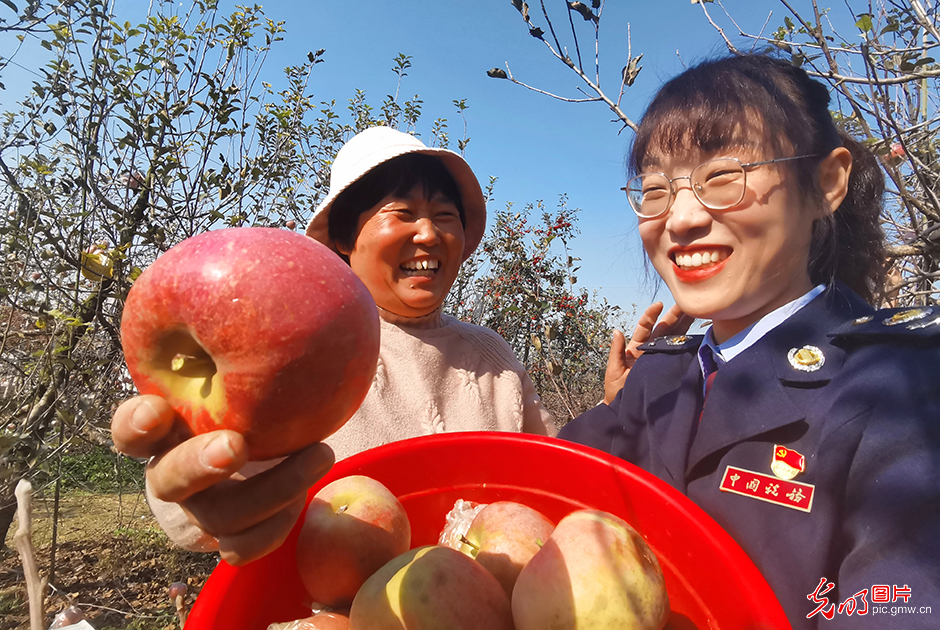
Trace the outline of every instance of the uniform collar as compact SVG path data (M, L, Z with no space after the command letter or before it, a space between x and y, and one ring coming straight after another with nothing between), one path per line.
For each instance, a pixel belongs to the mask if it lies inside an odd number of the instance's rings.
M843 322L874 310L842 284L837 283L765 334L759 344L753 344L748 352L741 355L718 371L700 426L689 448L685 469L686 476L691 474L696 465L710 455L731 445L805 419L803 401L808 392L826 386L841 370L845 360L845 350L831 343L828 334ZM813 348L825 357L815 369L805 370L797 366L790 354L802 348Z
M733 359L752 346L768 333L783 323L808 304L825 290L825 285L820 284L805 294L765 315L759 320L721 344L716 344L711 326L707 331L703 342L698 351L699 364L705 379L712 372Z

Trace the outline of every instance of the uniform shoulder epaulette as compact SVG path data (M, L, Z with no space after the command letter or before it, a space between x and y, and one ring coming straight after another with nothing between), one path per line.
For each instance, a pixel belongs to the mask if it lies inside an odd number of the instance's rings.
M830 337L862 340L910 339L940 339L940 307L930 306L911 308L893 308L881 309L869 315L848 322L830 332Z
M677 335L661 337L656 338L640 346L640 350L644 352L653 353L679 354L684 352L697 351L705 336L699 333L698 335Z

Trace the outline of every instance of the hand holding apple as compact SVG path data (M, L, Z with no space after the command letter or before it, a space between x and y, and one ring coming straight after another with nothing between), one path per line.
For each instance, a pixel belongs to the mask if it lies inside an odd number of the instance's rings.
M377 308L364 285L332 250L303 235L271 228L234 228L204 233L181 242L158 258L135 282L125 304L121 332L127 366L141 394L162 395L196 434L231 428L245 436L250 459L262 460L295 452L332 434L355 412L370 388L378 357L379 331Z
M285 459L276 466L247 480L237 472L247 463L248 451L243 435L232 431L217 431L182 440L179 433L188 434L188 430L163 398L155 396L141 396L127 400L116 410L111 427L115 446L119 451L135 457L153 458L147 468L147 485L154 513L171 538L180 542L170 526L203 533L203 538L218 548L224 560L234 565L244 564L269 553L279 546L290 532L305 505L307 490L329 470L333 461L332 451L325 445L317 444L302 450ZM153 502L152 498L171 503L162 505Z

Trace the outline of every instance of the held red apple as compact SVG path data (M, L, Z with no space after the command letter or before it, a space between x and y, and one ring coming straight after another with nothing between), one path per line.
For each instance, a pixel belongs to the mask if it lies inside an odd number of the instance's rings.
M519 574L512 596L512 610L516 630L578 630L588 628L600 630L661 630L668 619L669 605L663 575L657 559L638 533L623 520L609 513L593 510L580 510L571 513L559 522L549 539Z
M427 546L411 550L388 563L367 580L355 597L350 613L350 630L513 630L509 599L494 576L472 559L458 551L445 546Z
M466 544L461 550L474 558L496 577L508 595L511 596L514 584L521 570L548 539L554 529L554 524L538 511L517 502L502 501L487 505L474 519L465 537Z
M307 237L275 228L234 228L209 232L187 239L160 256L135 282L125 304L121 332L127 366L141 394L162 395L196 434L226 428L245 435L251 459L266 459L290 453L332 435L356 410L370 388L378 357L379 327L376 305L362 283L332 250Z
M296 556L300 577L313 601L331 607L348 607L364 582L386 563L408 550L411 544L411 527L405 510L396 497L381 483L368 477L353 475L336 480L319 491L308 505L297 544Z

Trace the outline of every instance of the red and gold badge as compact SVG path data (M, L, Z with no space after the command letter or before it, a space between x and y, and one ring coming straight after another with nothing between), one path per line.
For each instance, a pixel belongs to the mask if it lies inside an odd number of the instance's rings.
M719 487L721 491L749 497L758 500L805 512L811 512L815 488L812 484L784 480L757 472L731 466L727 466Z
M772 461L770 465L772 471L779 479L790 480L805 471L805 457L793 449L789 449L785 446L775 445Z

